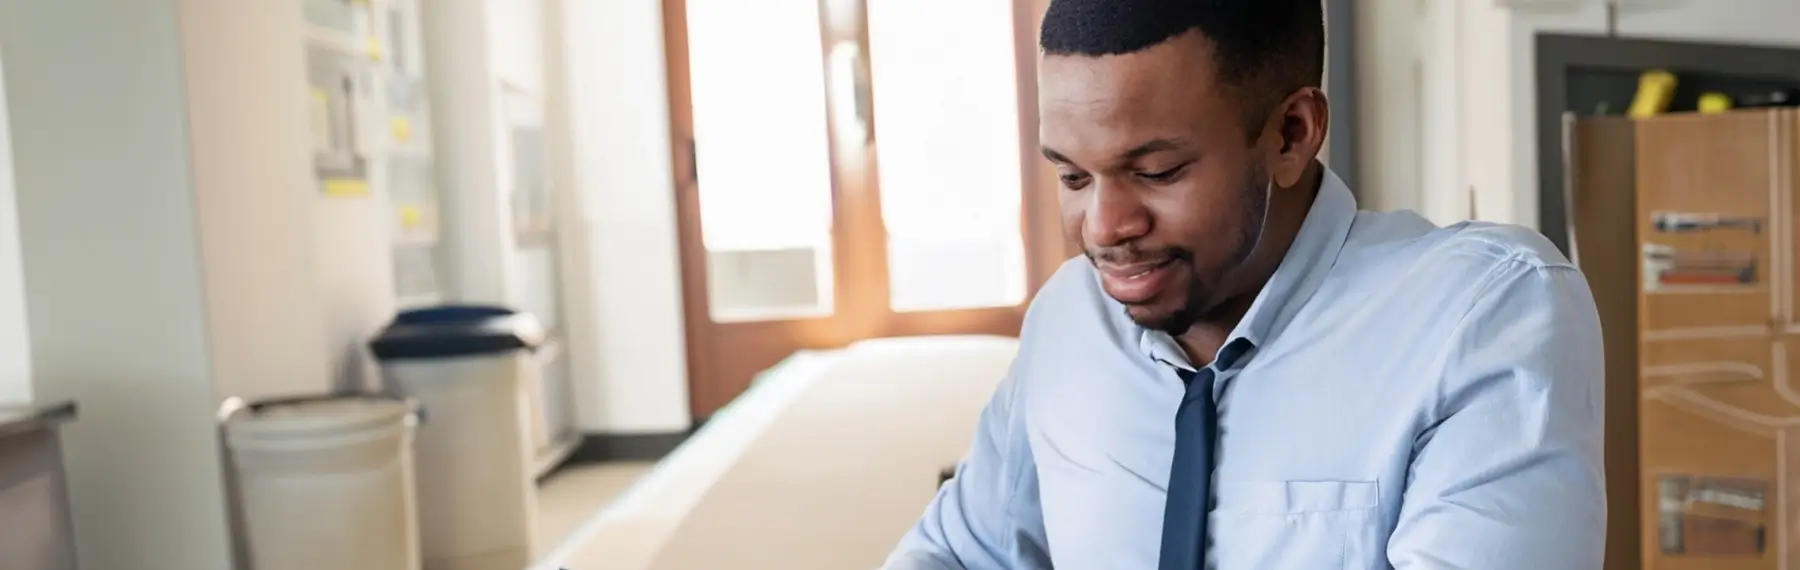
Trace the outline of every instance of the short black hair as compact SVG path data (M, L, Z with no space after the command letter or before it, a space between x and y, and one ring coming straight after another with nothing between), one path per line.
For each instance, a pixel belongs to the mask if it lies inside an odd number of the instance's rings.
M1262 113L1299 87L1319 87L1324 63L1324 12L1321 0L1052 0L1041 27L1040 46L1046 55L1107 56L1137 52L1195 30L1213 43L1220 80L1243 91L1250 104L1247 112Z

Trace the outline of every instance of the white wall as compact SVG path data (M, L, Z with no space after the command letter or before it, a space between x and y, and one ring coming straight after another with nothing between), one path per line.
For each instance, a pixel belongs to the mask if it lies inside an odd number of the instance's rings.
M1479 135L1486 132L1507 130L1512 94L1505 87L1505 75L1488 72L1508 67L1509 13L1488 3L1423 0L1415 2L1359 2L1358 43L1362 159L1365 207L1384 210L1413 209L1439 224L1447 224L1473 217L1493 221L1521 222L1521 212L1536 213L1504 190L1512 187L1509 139Z
M1379 211L1419 208L1423 157L1420 142L1424 121L1420 110L1423 106L1421 83L1423 76L1420 35L1422 10L1417 2L1374 1L1356 3L1357 47L1356 59L1359 123L1358 140L1362 187L1358 188L1360 207Z
M11 122L35 396L46 401L77 399L81 417L64 431L80 560L86 569L224 570L230 561L214 414L217 402L209 362L206 306L188 142L177 3L134 0L60 0L52 2L0 2L0 50L6 54L6 101Z
M501 126L494 71L491 63L493 39L488 2L435 3L422 11L426 51L426 74L431 100L434 159L440 192L444 229L441 246L446 254L446 297L459 302L507 305L517 284L509 281L513 233L509 230L510 204L496 191L502 177L496 148Z
M559 213L565 310L571 315L567 338L579 430L589 433L653 433L685 430L689 425L680 283L676 236L660 2L653 0L604 2L490 0L478 3L453 3L425 11L425 33L432 50L427 59L447 227L459 228L444 237L450 253L453 297L463 301L508 303L521 285L512 277L506 170L511 157L497 154L501 107L496 81L544 94L556 183L571 206Z
M545 64L547 43L545 39L544 0L487 0L487 24L491 40L489 54L495 77L500 80L509 82L528 90L541 92L545 87Z
M20 256L19 232L12 160L4 81L4 54L0 54L0 405L31 401L30 355L25 304L22 260Z
M215 412L224 396L261 397L322 391L334 384L364 380L363 342L392 309L386 204L378 198L325 198L312 182L305 94L304 40L299 4L210 0L150 3L135 0L60 0L56 2L0 2L0 51L6 52L5 83L14 165L32 369L32 395L44 401L76 399L81 417L65 430L80 557L85 568L220 570L231 567ZM4 240L16 233L0 226L0 278L7 275ZM0 320L12 324L0 279Z
M554 0L560 4L565 65L558 70L566 74L572 183L587 200L580 208L582 219L567 231L589 243L591 276L587 293L596 325L590 345L571 347L594 355L599 381L598 390L583 393L579 408L583 430L620 433L680 431L689 427L681 285L677 237L661 1L655 0L622 0L604 3L575 0Z
M1456 219L1471 217L1483 220L1534 226L1536 219L1536 195L1509 195L1507 189L1514 187L1512 149L1505 138L1489 136L1485 133L1503 132L1510 128L1509 111L1518 94L1504 88L1495 71L1509 69L1508 39L1511 23L1510 12L1490 2L1472 2L1459 5L1456 56L1456 71L1460 79L1456 143L1460 150L1461 179L1453 189L1458 199L1438 200L1438 204L1464 204L1466 212L1450 212L1445 208L1434 212L1434 217ZM1452 189L1446 185L1435 190Z
M220 397L238 396L251 399L296 393L317 393L331 389L334 373L350 374L331 365L345 361L344 348L358 346L386 314L378 302L391 297L392 285L368 274L387 270L386 234L372 199L325 198L313 184L309 127L304 114L307 92L302 17L298 2L246 3L239 0L182 0L181 27L189 142L214 383ZM338 328L327 346L326 323ZM336 240L347 242L336 248L315 247ZM358 305L373 302L373 310Z

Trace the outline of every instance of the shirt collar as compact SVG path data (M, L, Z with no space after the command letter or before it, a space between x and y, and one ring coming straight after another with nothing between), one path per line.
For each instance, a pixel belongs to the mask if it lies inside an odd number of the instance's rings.
M1262 346L1280 333L1317 290L1341 252L1357 212L1357 204L1349 188L1334 172L1327 168L1323 172L1319 190L1298 234L1274 274L1222 346L1214 361L1221 368L1229 368L1252 348ZM1141 329L1140 349L1151 358L1187 370L1195 369L1179 345L1169 334L1157 330Z

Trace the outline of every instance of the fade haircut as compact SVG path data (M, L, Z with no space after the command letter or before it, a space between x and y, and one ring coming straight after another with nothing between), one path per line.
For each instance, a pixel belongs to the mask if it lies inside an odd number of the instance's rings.
M1040 46L1045 55L1094 57L1135 53L1191 31L1198 32L1212 43L1219 79L1238 92L1245 106L1248 134L1254 137L1263 117L1284 98L1299 88L1320 86L1324 57L1324 16L1321 0L1052 0L1041 27Z

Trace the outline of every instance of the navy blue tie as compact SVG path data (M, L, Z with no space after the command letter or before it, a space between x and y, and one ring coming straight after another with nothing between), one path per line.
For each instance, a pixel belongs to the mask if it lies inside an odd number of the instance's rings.
M1214 458L1214 445L1218 432L1218 411L1214 397L1215 373L1211 367L1197 373L1182 369L1178 372L1188 388L1176 415L1176 443L1167 487L1159 570L1204 570L1207 546L1207 520L1211 505L1211 480Z

